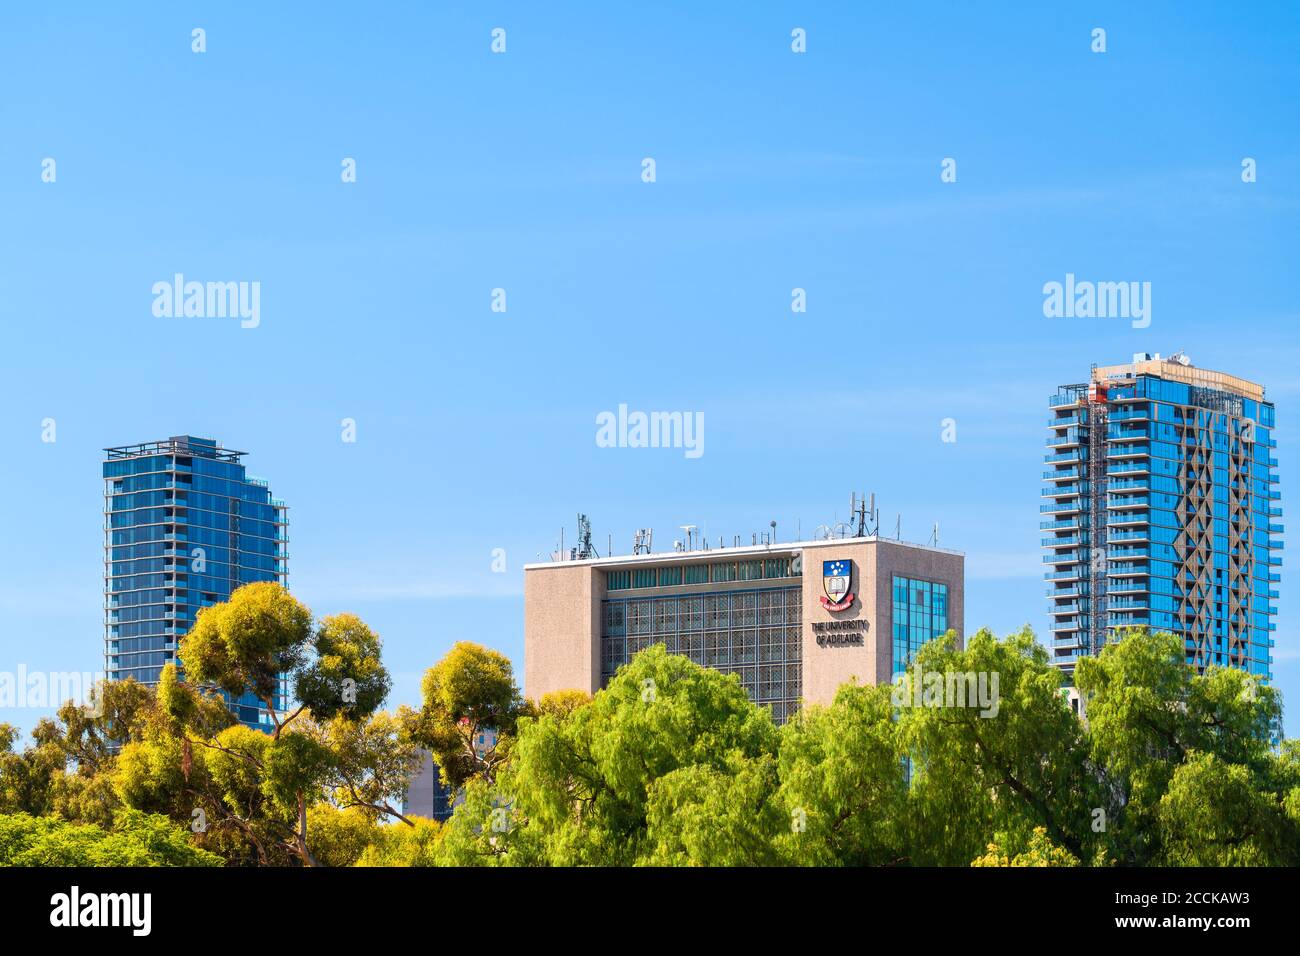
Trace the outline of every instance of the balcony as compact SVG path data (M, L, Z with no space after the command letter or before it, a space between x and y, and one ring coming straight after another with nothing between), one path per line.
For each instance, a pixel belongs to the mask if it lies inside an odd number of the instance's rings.
M1086 630L1088 627L1088 619L1086 615L1059 619L1051 626L1052 632L1068 632Z
M1111 614L1108 621L1108 627L1124 627L1149 624L1149 614L1123 613L1125 614Z
M1086 449L1079 448L1063 452L1046 455L1044 458L1044 462L1049 464L1057 462L1070 461L1081 461L1086 459Z
M1125 496L1110 494L1107 497L1106 507L1110 510L1116 510L1128 508L1143 508L1149 506L1149 496L1145 495L1131 495Z
M1046 442L1047 447L1057 448L1079 446L1086 443L1088 439L1086 427L1078 426L1072 426L1065 429L1065 434L1049 436Z
M1106 456L1109 459L1123 459L1135 457L1147 457L1150 453L1150 447L1147 443L1138 445L1119 445L1108 448Z
M1086 560L1086 553L1079 551L1069 551L1067 552L1058 552L1054 554L1047 554L1043 556L1043 563L1054 564L1058 565L1067 564L1078 563Z
M1106 471L1107 476L1116 475L1150 474L1149 460L1142 458L1135 458L1129 460L1121 461L1108 465Z
M1049 609L1049 614L1056 616L1074 614L1082 609L1079 601L1063 604L1059 604L1054 606Z
M1074 495L1085 494L1089 493L1089 485L1087 481L1059 485L1054 488L1044 488L1040 497L1053 497L1060 498Z
M1150 483L1149 478L1131 478L1129 479L1122 479L1112 480L1108 482L1108 490L1113 491L1132 490L1149 491L1149 487Z
M1067 427L1073 425L1086 424L1086 417L1082 410L1080 410L1060 417L1049 417L1046 423L1048 427L1057 428Z
M1081 476L1082 470L1079 466L1067 468L1052 471L1043 471L1043 479L1051 481L1060 481L1077 478Z
M1070 535L1063 535L1055 537L1046 537L1041 539L1040 544L1043 547L1072 547L1080 544L1087 543L1085 537L1080 534L1074 534Z
M1045 581L1080 581L1085 575L1082 565L1078 565L1063 570L1052 572L1045 572L1043 577Z
M1148 407L1132 407L1111 411L1108 416L1108 421L1113 422L1140 420L1150 420L1150 412Z
M1150 549L1146 547L1111 547L1108 551L1108 555L1111 560L1130 560L1136 558L1150 558Z
M1074 517L1052 521L1046 521L1040 522L1040 530L1076 530L1080 528L1081 516Z
M1108 582L1107 595L1141 593L1147 593L1148 589L1147 582L1138 578L1117 578Z
M1145 427L1135 428L1130 428L1112 426L1108 428L1107 437L1108 441L1121 442L1140 440L1144 441L1150 439L1149 429Z
M1107 514L1106 523L1108 527L1123 527L1149 523L1149 511L1115 511Z
M1123 598L1110 600L1108 606L1110 610L1119 609L1149 609L1149 598L1144 597L1140 598Z
M1077 513L1084 510L1084 506L1080 499L1073 498L1066 501L1047 504L1040 506L1040 514L1064 514Z

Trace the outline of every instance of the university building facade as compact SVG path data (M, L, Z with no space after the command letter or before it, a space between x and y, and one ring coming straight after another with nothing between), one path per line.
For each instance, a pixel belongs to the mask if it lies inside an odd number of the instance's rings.
M818 541L538 563L525 566L525 694L531 698L570 688L595 693L638 651L657 643L702 665L738 675L752 701L771 708L775 720L785 722L804 703L829 704L843 683L888 684L925 642L951 630L963 634L964 557L960 552L872 536Z

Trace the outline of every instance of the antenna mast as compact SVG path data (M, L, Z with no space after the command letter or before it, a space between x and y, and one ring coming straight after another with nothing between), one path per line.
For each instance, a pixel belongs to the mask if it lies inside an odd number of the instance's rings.
M869 502L865 493L860 499L855 492L851 497L851 507L850 524L857 522L853 537L863 537L874 536L878 533L879 521L878 511L875 504L875 496L874 491L870 496Z

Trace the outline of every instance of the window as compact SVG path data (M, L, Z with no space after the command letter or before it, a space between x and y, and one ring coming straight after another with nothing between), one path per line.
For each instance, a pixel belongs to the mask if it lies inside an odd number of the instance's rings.
M603 687L636 652L659 642L665 645L669 653L682 655L726 674L735 674L750 697L757 704L770 707L775 721L782 723L797 712L802 689L801 672L801 587L788 586L677 596L611 599L604 602L600 658ZM719 566L736 570L734 563Z
M915 655L925 643L947 632L947 584L908 578L896 575L893 579L893 673L898 674L906 671Z
M704 564L690 565L685 567L685 584L706 584L709 580L709 566Z
M775 559L767 559L763 562L764 566L764 570L763 574L764 578L778 578L790 576L790 559L786 558L777 558Z
M721 582L730 582L736 580L736 564L733 562L711 564L711 581L716 583Z
M658 583L660 587L667 586L678 585L682 584L683 569L681 565L659 568Z

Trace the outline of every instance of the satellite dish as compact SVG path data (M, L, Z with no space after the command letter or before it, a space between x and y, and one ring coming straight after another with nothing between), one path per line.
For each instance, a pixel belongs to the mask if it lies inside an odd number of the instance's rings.
M827 525L823 524L818 526L817 526L813 533L813 540L829 540L832 536L831 528Z

